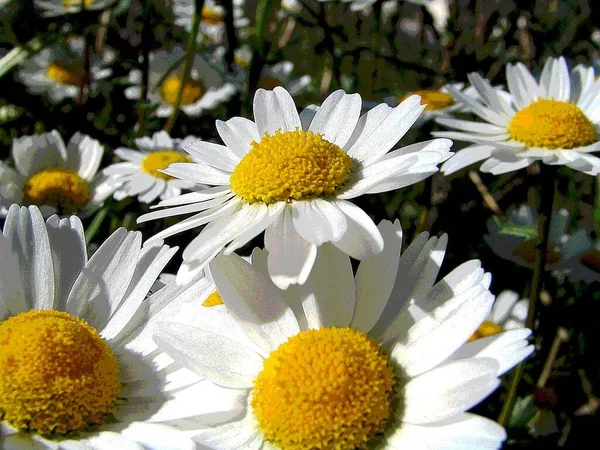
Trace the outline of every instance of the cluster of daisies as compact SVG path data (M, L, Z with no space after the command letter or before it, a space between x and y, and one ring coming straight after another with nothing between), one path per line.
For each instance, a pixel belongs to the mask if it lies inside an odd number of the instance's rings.
M522 64L507 66L507 88L497 87L473 73L469 86L450 84L437 91L417 91L366 108L360 95L336 90L321 103L298 112L293 96L312 84L302 77L285 86L293 67L285 62L264 69L253 103L253 118L235 117L214 124L222 143L209 142L193 136L171 137L165 130L135 140L135 147L111 149L119 161L101 168L105 148L99 140L77 132L66 142L57 131L15 138L9 163L0 163L0 212L5 219L0 238L0 448L95 449L333 449L498 450L507 437L502 425L468 411L500 387L500 377L534 352L526 322L529 301L508 290L495 297L490 291L491 276L476 259L462 263L438 280L449 238L420 233L406 246L399 221L376 222L352 200L364 195L394 191L424 180L440 170L447 175L483 160L481 171L497 174L518 170L534 163L565 166L590 175L600 174L600 159L590 153L600 149L600 84L591 68L577 66L570 73L563 58L550 59L537 80ZM193 55L191 78L185 80L177 68L186 55L182 47L150 53L148 97L158 117L170 116L176 104L192 118L231 98L246 75L226 79L218 51L209 58ZM71 38L25 61L17 74L30 90L58 101L80 95L82 42ZM186 215L151 237L119 227L90 255L82 222L110 199L136 198L154 209L138 218L139 223ZM560 209L552 216L547 270L570 277L599 277L593 269L579 270L593 255L593 244L585 232L568 234L569 212ZM497 222L491 221L486 239L497 252L521 265L534 265L532 241L503 233ZM223 9L206 1L199 40L223 40ZM35 2L48 15L107 8L109 1L58 2ZM430 120L457 131L438 131L432 140L397 147L407 131ZM114 54L109 50L90 62L90 95L110 76ZM184 248L177 276L162 273L179 249L165 244L165 238L203 227ZM535 231L539 216L525 205L510 214L509 220ZM173 1L177 24L191 30L192 2ZM131 71L126 97L137 100L142 94L142 72ZM265 244L242 258L236 252L261 235ZM242 49L235 55L238 66L248 68L252 54ZM452 154L452 138L472 144ZM240 8L233 19L240 28L247 26ZM455 118L457 113L480 117L477 122Z

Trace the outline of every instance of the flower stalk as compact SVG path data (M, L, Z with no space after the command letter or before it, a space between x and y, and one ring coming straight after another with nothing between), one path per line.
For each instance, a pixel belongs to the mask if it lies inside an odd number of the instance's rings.
M173 128L177 118L181 104L184 89L189 79L195 54L197 37L199 31L202 15L202 11L204 4L204 0L195 0L195 9L187 47L181 76L181 81L173 107L173 111L166 123L163 129L168 132Z
M540 170L540 207L537 240L535 250L535 259L529 296L529 304L527 316L525 324L526 328L533 329L536 308L543 285L549 240L550 223L553 209L555 190L556 168L541 165ZM516 368L509 387L508 395L500 414L498 421L500 425L506 427L510 419L516 400L518 387L524 373L525 365L526 364L522 363Z

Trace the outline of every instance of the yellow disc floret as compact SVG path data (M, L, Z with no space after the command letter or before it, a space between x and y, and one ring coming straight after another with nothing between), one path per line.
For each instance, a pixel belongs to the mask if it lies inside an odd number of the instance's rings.
M425 111L433 111L447 108L455 104L455 101L452 96L448 93L436 90L418 90L407 93L398 99L398 103L400 103L412 95L418 95L421 97L420 104L425 106Z
M182 92L181 103L179 103L183 106L189 105L196 102L204 95L205 91L204 87L198 80L188 79L184 85ZM167 103L174 105L176 102L177 97L182 81L181 77L177 75L171 75L163 82L160 89L163 100Z
M58 83L67 85L78 86L80 85L84 73L83 68L80 63L76 62L62 61L55 61L46 68L46 73L49 78Z
M532 147L540 147L550 149L570 149L592 144L597 140L595 127L581 110L576 106L567 102L543 99L532 103L515 114L508 125L508 133L511 138Z
M37 173L27 180L23 187L24 200L26 204L39 206L46 205L54 207L61 213L70 213L75 212L87 204L90 199L90 188L88 182L82 179L76 172L67 169L51 168Z
M202 306L209 307L220 305L224 304L224 303L219 293L216 290L208 296L202 304Z
M94 0L63 0L63 5L65 8L76 7L80 7L83 5L82 4L87 7L88 6L92 4Z
M503 331L503 327L493 322L485 320L471 336L468 340L469 342L485 337L494 335Z
M353 168L352 159L338 146L325 140L322 135L297 129L293 131L282 132L278 131L273 135L265 134L259 143L252 142L252 148L236 167L230 179L232 190L249 203L261 202L269 204L281 201L301 200L311 197L331 197L348 179Z
M141 164L141 167L143 171L157 178L168 180L172 179L172 177L159 171L167 168L174 163L180 163L191 162L191 158L185 154L173 151L158 151L149 154L144 158Z
M252 409L265 438L284 450L325 449L339 450L365 448L368 441L382 431L389 416L395 379L393 370L388 363L388 358L382 353L378 344L359 332L349 328L323 328L301 332L281 345L265 360L263 369L254 382L251 404Z
M201 18L204 23L210 25L218 25L223 22L224 13L218 9L207 7L209 6L203 6L202 11Z
M73 431L83 430L92 425L102 424L110 413L116 401L120 387L118 363L110 348L87 323L66 313L52 310L32 310L5 320L0 326L0 419L6 420L14 427L23 431L33 431L44 435L63 434Z

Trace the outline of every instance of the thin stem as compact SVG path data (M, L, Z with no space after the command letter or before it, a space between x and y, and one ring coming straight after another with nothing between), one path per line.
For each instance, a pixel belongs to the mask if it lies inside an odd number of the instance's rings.
M195 0L195 8L194 15L185 57L181 78L181 82L177 94L175 103L173 105L173 111L166 123L163 129L168 132L171 130L175 123L180 109L184 88L189 79L195 55L197 37L202 16L202 11L204 4L204 0Z
M534 323L536 306L539 299L543 284L549 239L550 222L551 218L555 192L555 179L556 172L555 168L541 165L540 172L540 209L538 229L538 235L536 244L535 257L529 300L529 306L526 320L525 327L532 329ZM525 365L522 361L515 371L509 387L508 396L501 411L498 421L500 425L506 426L511 416L516 401L518 388L524 373Z
M104 221L107 215L110 210L110 205L105 205L97 212L92 221L85 231L85 239L86 245L89 245L99 230L100 227Z
M147 111L145 107L148 97L149 75L149 58L152 24L151 9L150 2L144 3L143 17L142 40L142 65L141 70L142 74L140 98L139 99L138 122L135 129L138 136L142 136L144 133Z
M234 6L232 0L222 0L222 4L226 11L224 19L227 43L226 50L224 57L229 71L233 71L234 57L234 52L237 46L237 38L234 23Z
M91 85L90 56L90 53L92 45L92 36L90 31L86 29L84 36L84 45L82 59L83 71L83 75L79 87L79 93L76 102L76 107L82 106L86 97L86 93Z

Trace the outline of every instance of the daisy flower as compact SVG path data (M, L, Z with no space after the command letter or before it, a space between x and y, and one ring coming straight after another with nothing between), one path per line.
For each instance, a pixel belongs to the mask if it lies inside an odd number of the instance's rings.
M224 21L226 10L221 6L216 4L215 0L206 0L203 5L200 26L200 35L208 38L209 42L213 44L219 45L223 44L225 29L225 25ZM182 26L186 31L190 32L192 27L192 23L195 10L194 0L173 0L173 11L175 18L175 24ZM233 0L234 28L239 29L249 26L249 20L245 17L244 4L244 0Z
M442 166L442 172L447 175L479 161L485 160L480 169L496 175L522 169L537 160L550 165L563 165L590 175L600 174L600 159L589 154L600 149L598 130L600 118L600 81L595 81L593 68L578 66L569 74L565 59L548 58L538 83L523 64L508 65L506 71L508 87L508 96L495 90L488 81L477 74L469 74L469 80L478 93L477 99L470 98L454 89L448 88L455 99L468 105L485 123L446 118L439 118L436 122L459 131L436 132L434 135L475 143L460 151Z
M462 264L438 283L434 283L445 252L446 237L428 239L427 233L421 234L402 256L400 223L383 222L378 226L386 242L382 253L361 263L355 276L348 256L330 244L325 244L305 285L282 292L269 279L265 251L254 250L252 266L236 255L217 257L210 265L216 285L227 311L188 304L173 321L156 324L154 338L160 348L181 364L222 388L245 393L245 409L236 409L221 425L208 427L193 438L206 448L235 449L379 448L384 449L499 449L506 436L502 427L488 419L465 412L498 388L499 376L532 353L525 339L531 331L523 329L509 331L471 343L464 343L489 313L494 299L488 288L491 278L475 260Z
M510 290L503 290L497 297L490 313L486 319L473 334L468 340L471 341L485 337L494 335L505 330L509 330L519 328L523 328L525 324L529 302L528 299L520 299L519 294Z
M51 17L74 13L79 13L83 11L96 11L106 9L116 2L116 0L34 0L34 6L43 11L42 16Z
M57 213L61 215L75 213L81 216L86 216L97 210L114 191L114 183L108 178L97 172L103 155L103 147L98 141L78 132L74 134L66 146L58 132L54 129L52 132L20 137L13 140L12 153L15 170L0 161L0 210L4 216L8 207L13 203L24 205L38 205L45 216Z
M456 90L473 99L477 98L477 92L472 86L465 88L464 83L451 83L443 86L439 89L427 89L410 91L399 97L388 97L384 100L392 107L400 103L412 95L419 95L421 98L421 104L425 106L423 113L416 122L414 126L420 126L434 118L441 117L449 117L456 112L468 112L468 107L464 102L456 101L450 93L449 89Z
M285 89L293 96L309 91L311 87L311 76L307 74L300 77L293 77L292 73L295 65L289 61L281 61L275 64L265 64L258 82L258 88L271 90L278 86L282 86ZM247 47L242 47L235 50L235 63L242 69L241 74L242 76L240 82L243 83L248 75L248 71L252 57L252 51Z
M217 121L217 129L225 145L197 141L184 148L198 162L172 164L164 173L179 179L215 186L161 202L158 206L176 206L170 209L155 211L140 217L139 222L186 213L197 214L160 232L151 239L158 240L209 223L183 252L183 264L178 273L178 282L187 282L222 250L228 255L265 230L265 245L269 252L269 271L276 284L283 288L306 281L315 260L318 246L328 241L356 259L369 258L383 249L383 240L376 226L364 211L348 201L364 194L391 191L417 182L437 172L437 164L450 156L451 140L434 140L412 145L387 153L411 126L423 110L418 96L411 97L394 109L383 103L360 117L362 104L360 96L339 90L330 95L320 107L310 106L298 115L293 99L285 89L278 87L271 91L257 90L254 100L254 122L237 116L226 122Z
M204 402L227 402L227 395L216 393L211 382L200 383L197 375L179 366L158 350L151 337L155 321L170 315L181 305L194 299L197 294L195 286L185 289L172 283L146 299L151 285L177 249L166 247L142 247L140 232L128 232L122 228L113 233L88 261L81 221L75 215L65 220L52 215L45 223L37 207L10 207L0 239L0 411L0 448L65 450L95 448L192 450L196 448L179 424L183 420L188 428L193 427L188 418L203 414ZM190 405L189 398L196 395L204 400Z
M45 48L22 64L17 74L17 78L24 83L28 91L34 94L47 94L53 102L58 102L70 98L75 99L79 94L84 74L83 55L85 41L82 37L69 38L66 45L61 42ZM105 79L111 75L112 70L105 66L114 60L115 55L113 51L106 51L101 58L94 54L90 54L90 76L91 82L90 87L92 93L98 89L98 81Z
M524 267L533 268L535 260L535 238L537 234L539 215L537 211L528 205L521 205L518 209L509 212L507 224L502 225L494 220L489 220L487 226L489 234L484 236L484 240L498 256ZM566 275L571 278L577 279L580 266L579 260L583 253L591 247L592 243L585 230L581 229L572 234L567 233L570 216L568 211L563 209L554 212L551 218L546 266L546 270L551 270L555 276Z
M151 138L146 136L134 140L139 151L127 148L117 148L114 153L125 162L116 163L109 166L103 170L103 174L110 177L119 187L114 194L114 199L121 200L128 197L138 196L138 201L144 203L151 203L159 197L164 200L180 195L182 189L190 189L194 187L194 183L176 179L161 172L171 164L177 162L192 162L191 158L181 150L182 143L196 139L192 136L183 140L179 139L172 139L167 132L161 131L154 134Z
M231 98L236 91L234 85L225 81L221 75L213 66L208 64L200 55L196 55L193 62L191 74L184 87L180 107L188 116L197 116L206 111L211 110ZM159 117L167 117L171 115L182 80L180 72L182 65L175 69L163 80L164 75L176 64L183 61L185 52L182 47L177 46L169 50L160 50L149 54L149 85L148 102L159 105L155 113ZM125 96L130 99L140 99L142 75L140 70L136 69L129 73L129 82L134 85L129 87L125 90Z

